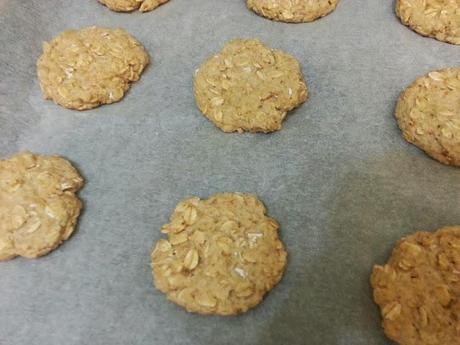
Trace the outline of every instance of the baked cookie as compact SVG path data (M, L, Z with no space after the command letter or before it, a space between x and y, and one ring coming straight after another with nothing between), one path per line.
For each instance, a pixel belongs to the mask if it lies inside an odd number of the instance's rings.
M401 345L460 345L460 226L444 227L436 232L419 232L401 239L396 246L387 264L383 266L375 265L371 278L371 283L374 290L374 300L380 307L383 320L383 327L387 336Z
M228 43L221 52L208 60L196 71L194 79L194 87L196 102L202 113L218 127L225 132L271 132L281 129L283 120L288 112L303 103L307 97L307 90L299 64L295 58L278 50L269 49L257 40L235 40Z
M151 11L170 0L97 0L101 3L105 5L109 8L114 11L121 12L130 12L138 9L142 12L146 12Z
M247 0L247 6L256 13L267 18L278 21L294 23L305 22L310 22L327 15L335 9L339 1L340 0Z
M396 15L400 18L402 23L422 35L435 38L438 40L454 44L460 44L460 0L396 0Z
M43 47L44 52L37 62L39 82L45 98L50 99L61 106L72 109L83 110L94 108L102 104L108 104L121 100L133 81L137 81L149 61L149 57L140 43L122 29L113 29L93 27L63 32Z
M0 160L0 260L8 260L18 256L34 258L47 254L58 246L73 233L82 205L75 193L83 186L84 181L75 168L66 160L59 157L36 155L25 151L6 160Z
M245 312L260 303L266 293L280 281L285 268L287 254L282 243L278 237L278 223L267 216L265 206L254 195L235 193L219 193L204 201L196 197L184 200L179 203L171 217L170 222L162 227L161 232L168 234L168 240L163 239L158 241L151 255L154 281L156 287L167 295L168 299L192 312L204 314L233 315Z
M402 93L397 104L395 115L404 137L407 141L419 147L436 160L449 165L460 166L460 67L434 71L418 79Z

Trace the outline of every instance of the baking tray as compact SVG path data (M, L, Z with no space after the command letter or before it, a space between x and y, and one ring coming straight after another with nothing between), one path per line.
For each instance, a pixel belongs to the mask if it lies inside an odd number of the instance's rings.
M207 344L298 344L377 345L390 344L381 331L379 311L372 301L368 279L374 263L384 263L398 238L418 230L434 230L448 224L460 224L460 170L439 164L403 140L392 115L398 94L418 76L439 68L460 65L460 47L422 37L400 24L394 13L393 0L342 0L334 13L311 24L283 24L261 18L246 9L244 0L174 0L150 13L116 14L92 0L0 0L0 153L2 158L25 148L42 154L59 154L73 161L88 182L80 194L86 208L73 237L51 254L38 260L17 259L0 264L0 345ZM281 236L289 252L289 263L283 280L256 309L237 317L208 317L190 314L166 300L165 296L153 288L149 258L152 244L161 237L159 231L180 199L193 195L204 197L223 190L257 193L267 206L270 214L281 223ZM310 90L310 100L288 116L282 131L271 134L223 134L197 111L192 90L192 72L229 39L257 37L268 45L286 51L299 59ZM152 57L152 63L122 102L83 112L70 111L43 99L37 82L35 63L41 52L41 44L64 30L93 25L124 28L142 42Z

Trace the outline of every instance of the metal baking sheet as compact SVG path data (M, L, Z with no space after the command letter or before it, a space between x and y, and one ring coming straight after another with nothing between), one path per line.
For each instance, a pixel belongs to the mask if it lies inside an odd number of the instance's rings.
M252 344L298 344L377 345L390 344L381 331L378 309L372 301L368 278L374 263L384 263L397 239L416 230L433 230L448 224L460 224L460 169L440 165L403 140L392 115L398 94L418 76L439 68L460 65L460 47L422 37L400 24L393 11L393 0L343 0L333 14L310 24L287 24L268 21L246 10L244 0L175 0L150 13L117 14L98 4L96 0L0 0L0 153L2 158L21 150L66 156L77 166L88 182L80 194L85 206L76 234L56 251L38 260L17 259L0 264L0 345ZM153 243L161 237L159 229L180 199L193 195L205 197L220 191L244 191L258 194L281 225L281 235L290 254L285 277L260 306L241 316L228 318L193 315L171 303L152 286L149 256ZM197 111L192 91L192 72L229 39L257 37L268 45L285 51L299 58L310 90L310 100L288 117L282 131L268 135L226 134L217 129ZM92 25L124 28L141 41L152 57L152 63L122 102L83 112L70 111L42 99L36 76L35 62L41 53L41 44L64 30Z

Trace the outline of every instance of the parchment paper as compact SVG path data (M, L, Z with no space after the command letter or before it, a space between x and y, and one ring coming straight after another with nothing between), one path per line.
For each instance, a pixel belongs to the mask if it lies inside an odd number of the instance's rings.
M257 345L285 344L390 345L381 330L378 310L372 301L368 279L374 263L384 263L398 238L418 230L434 230L447 224L460 224L460 169L440 165L403 140L392 115L397 97L416 77L438 68L460 65L460 47L422 37L400 24L395 15L393 0L343 0L334 13L313 23L296 25L272 22L247 11L244 0L175 0L150 13L117 14L98 4L96 0L0 0L0 153L2 158L24 149L67 157L77 166L88 182L80 194L85 206L76 234L56 251L38 260L17 259L0 264L0 345L252 344ZM228 318L193 315L167 301L164 295L153 288L149 256L153 243L161 237L159 231L180 199L193 195L205 197L224 190L257 193L281 225L281 236L289 252L289 264L284 278L260 306L242 316ZM299 58L310 90L310 100L287 118L283 130L270 135L224 134L203 117L195 106L192 90L192 72L229 39L256 37ZM70 111L42 99L34 67L43 43L64 30L92 25L124 28L142 42L152 57L152 63L122 102L84 112Z

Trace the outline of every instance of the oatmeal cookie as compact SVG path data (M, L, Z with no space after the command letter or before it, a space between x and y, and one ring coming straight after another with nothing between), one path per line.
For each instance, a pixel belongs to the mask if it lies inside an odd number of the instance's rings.
M58 246L73 233L82 205L76 194L84 183L82 178L74 167L66 160L61 157L37 155L27 152L15 155L9 159L0 161L0 260L8 260L18 256L34 258L47 254Z
M416 32L424 36L436 38L437 40L453 44L460 44L460 0L396 0L396 14L404 25L408 26Z
M163 239L157 242L151 256L155 286L167 295L168 299L185 308L190 312L205 314L233 315L245 312L260 303L267 292L271 290L280 280L285 269L287 254L278 236L279 223L267 216L265 207L254 195L235 193L221 193L204 200L194 197L180 202L171 217L170 222L162 227L162 232L168 235L168 239Z
M222 51L208 60L196 71L194 79L194 88L196 101L201 112L219 128L225 132L271 132L281 129L282 123L288 112L302 104L307 98L307 88L298 61L293 57L278 50L268 48L257 40L234 40L225 45Z
M97 0L106 6L110 9L114 11L121 12L130 12L136 10L138 10L142 12L146 12L151 11L155 9L161 5L169 1L170 0Z
M149 58L142 45L125 31L121 29L112 29L93 27L63 32L51 41L44 44L43 53L37 64L38 76L44 97L64 107L79 110L91 109L100 105L120 101L129 88L131 83L138 80L144 69L149 64Z
M380 306L385 334L391 339L402 345L460 345L460 226L452 226L443 228L435 232L419 232L401 239L396 246L388 262L384 266L376 265L371 276L371 283L374 290L374 300Z
M395 116L405 139L423 150L430 156L444 164L460 166L460 67L434 71L419 78L401 94L396 109Z
M334 11L339 1L340 0L247 0L247 6L256 13L264 17L277 21L293 23L306 22L310 22L325 16Z

